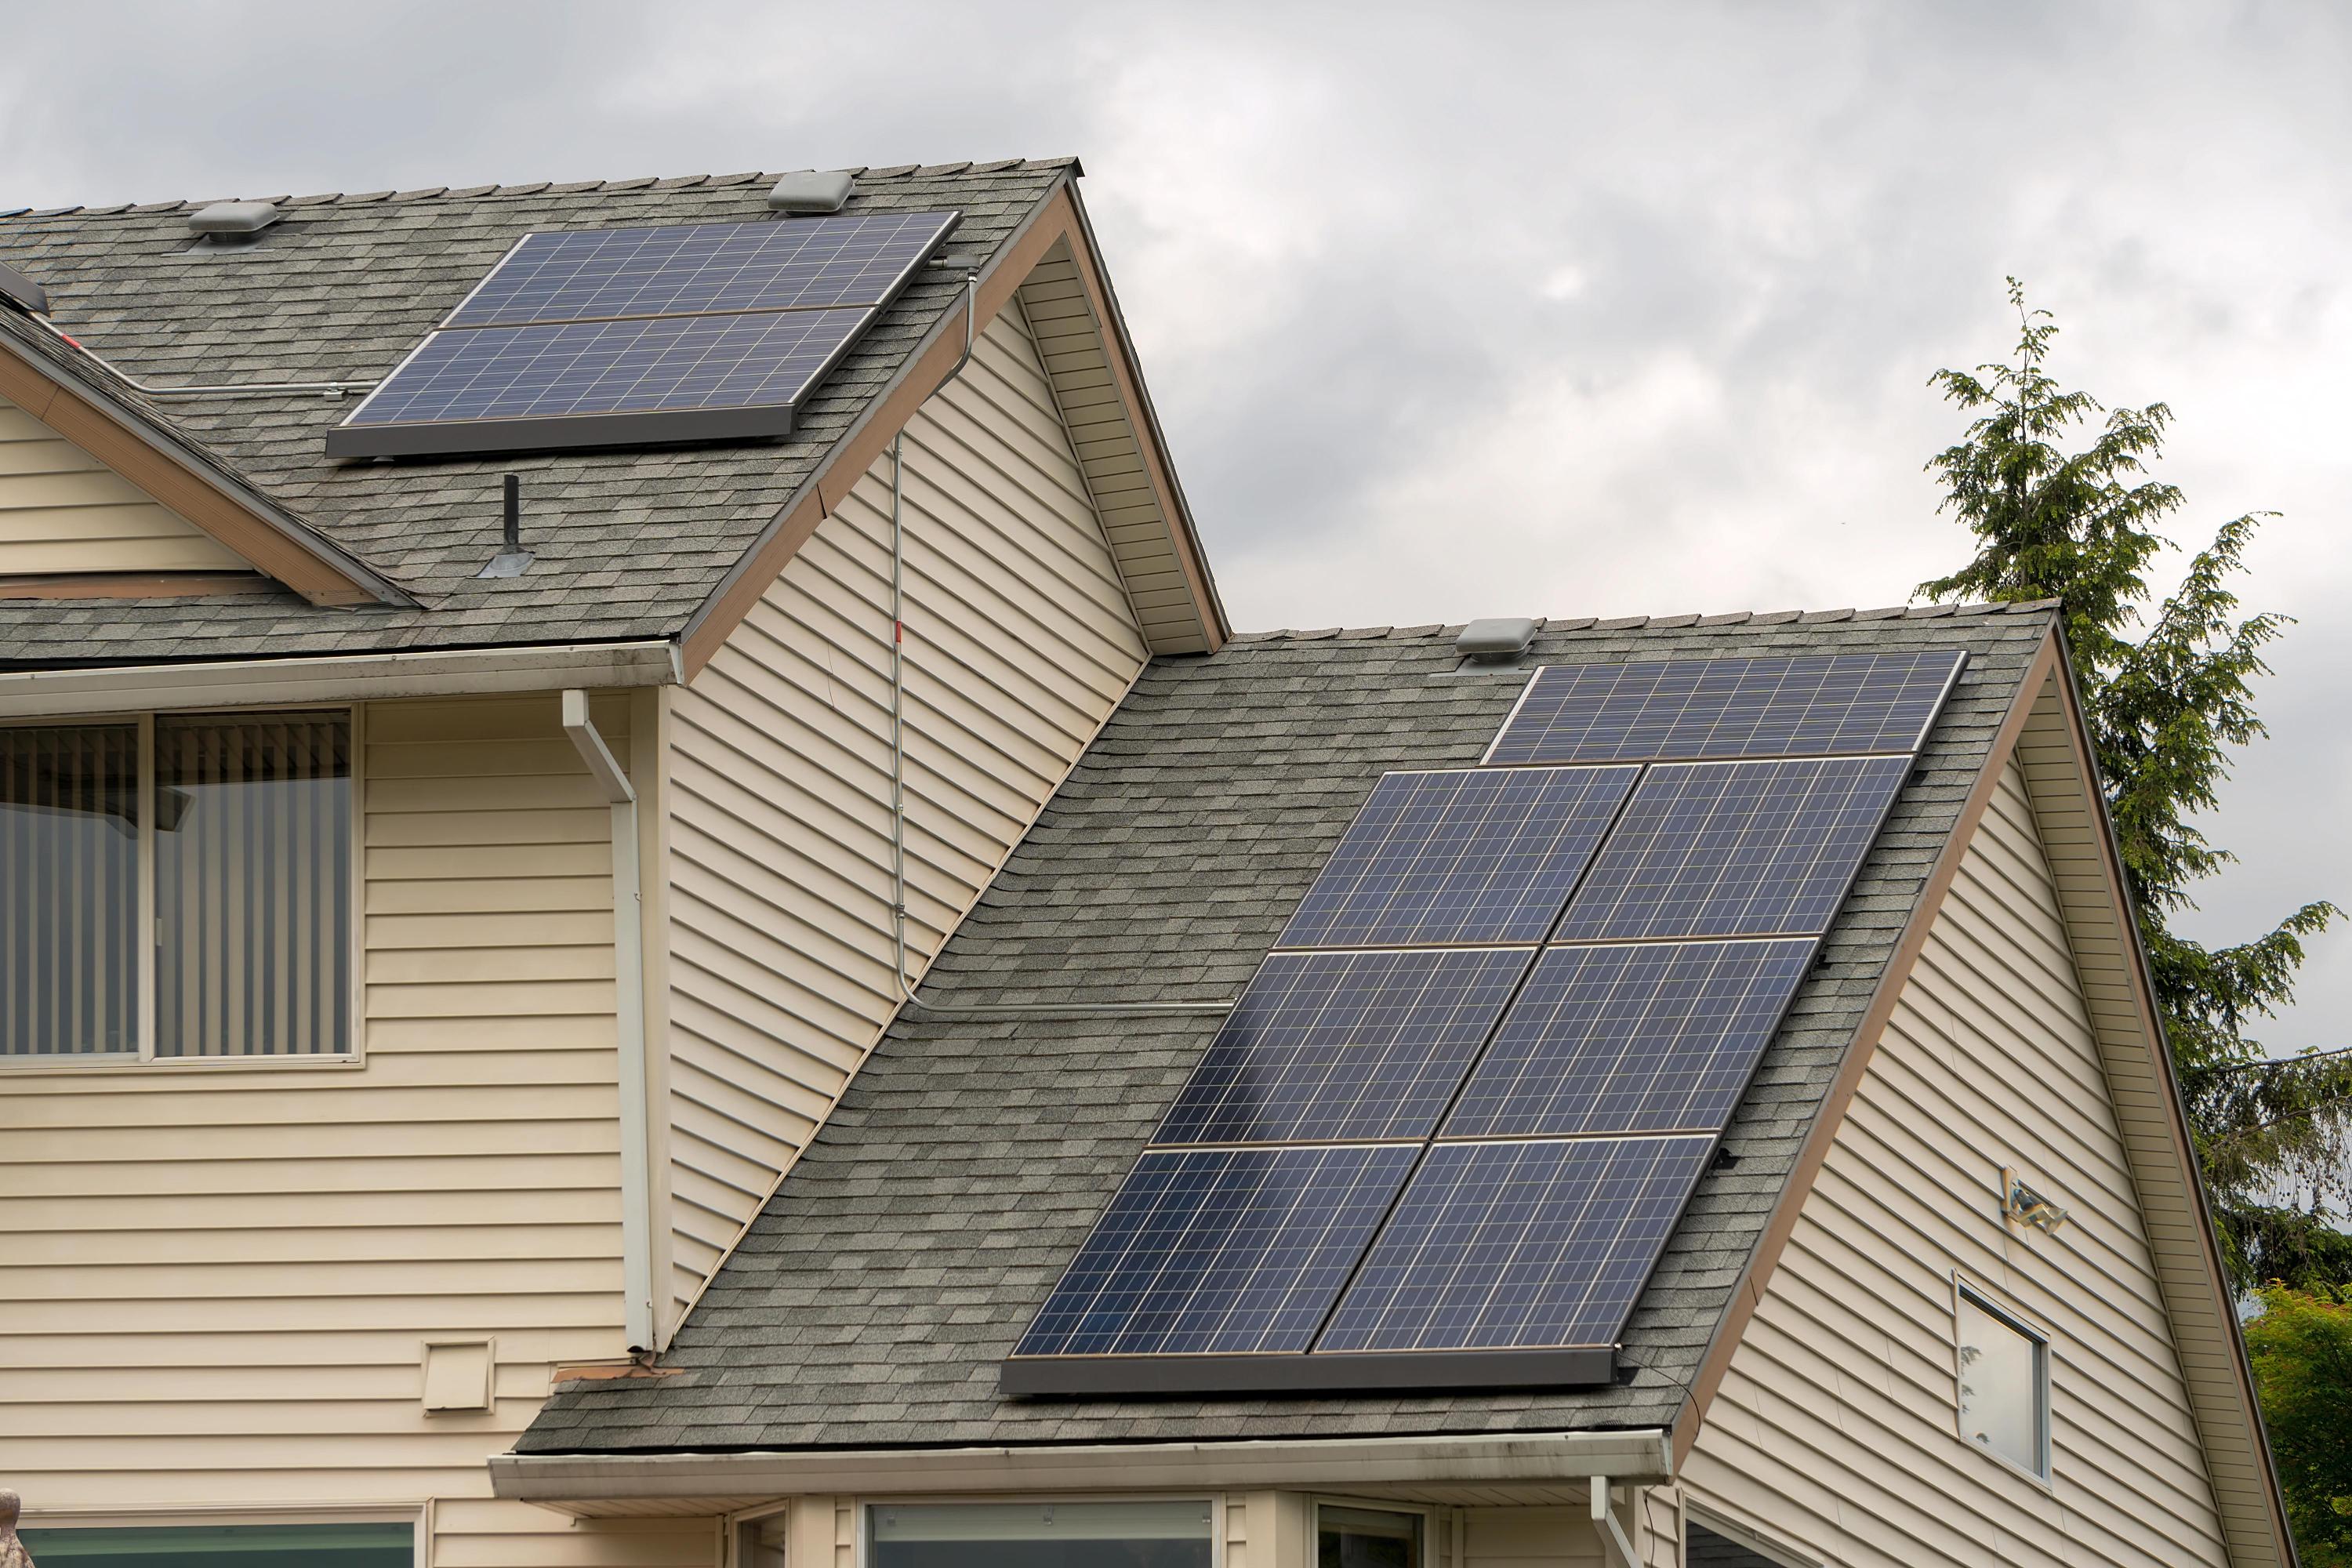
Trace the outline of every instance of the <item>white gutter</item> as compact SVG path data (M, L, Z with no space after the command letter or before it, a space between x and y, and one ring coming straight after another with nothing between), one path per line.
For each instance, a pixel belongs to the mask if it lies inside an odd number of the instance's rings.
M602 1456L495 1455L489 1461L495 1495L552 1506L564 1512L628 1511L643 1501L911 1491L943 1493L1252 1487L1355 1491L1385 1486L1586 1486L1597 1477L1632 1485L1672 1479L1671 1434L1654 1429L1484 1436L1244 1441L1231 1442Z
M656 1350L651 1187L644 994L643 924L636 796L625 770L593 724L585 689L572 688L561 692L561 724L610 803L615 959L615 1012L622 1180L622 1224L625 1343L634 1353Z
M424 651L0 672L0 719L105 715L167 709L288 705L395 698L658 686L682 683L683 672L678 645L664 639L622 643L527 646L509 648Z

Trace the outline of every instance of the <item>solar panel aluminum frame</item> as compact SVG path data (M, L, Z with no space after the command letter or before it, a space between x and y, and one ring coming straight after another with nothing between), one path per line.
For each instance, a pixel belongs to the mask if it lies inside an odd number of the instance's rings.
M788 403L751 406L359 426L351 422L443 332L496 330L495 325L446 326L531 237L523 235L442 320L445 324L429 332L324 439L327 457L353 458L447 456L746 440L781 440L792 433L800 405L819 389L961 226L961 212L954 211L932 247L911 261L869 307L867 319L822 360L799 395ZM747 310L696 314L750 315L772 312Z

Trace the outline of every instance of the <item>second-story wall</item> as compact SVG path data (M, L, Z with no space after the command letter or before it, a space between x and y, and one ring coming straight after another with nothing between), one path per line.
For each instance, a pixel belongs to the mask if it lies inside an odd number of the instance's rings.
M672 695L667 720L671 1265L667 1323L673 1325L839 1094L899 1002L891 935L890 558L891 459L886 452L814 534L689 687ZM1142 668L1148 651L1023 310L1016 301L987 325L963 374L929 399L906 426L898 480L903 537L908 968L919 974Z
M2024 773L2012 761L1963 858L1946 900L1682 1472L1693 1501L1843 1568L1968 1568L1990 1562L2029 1568L2141 1568L2227 1562L2215 1502L2137 1196ZM2050 1335L2051 1476L2046 1485L1963 1440L1956 1418L1955 1275ZM2054 1235L2007 1224L2000 1215L1999 1181L2009 1165L2073 1214Z

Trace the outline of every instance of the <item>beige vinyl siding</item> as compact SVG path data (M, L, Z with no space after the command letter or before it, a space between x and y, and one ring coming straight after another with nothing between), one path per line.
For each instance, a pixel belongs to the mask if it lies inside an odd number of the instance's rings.
M1692 1499L1795 1548L1852 1568L2012 1563L2023 1568L2224 1563L2217 1515L2129 1165L2023 774L2010 762L1979 829L1695 1445L1683 1476ZM1957 1433L1953 1333L1955 1268L2051 1331L2053 1482L2047 1489L1964 1442ZM2010 1164L2073 1215L2055 1236L2010 1226L2000 1217L1999 1171Z
M249 570L247 562L124 480L22 409L0 397L0 576L19 574Z
M438 1565L708 1562L709 1534L673 1525L624 1551L541 1510L488 1498L488 1455L507 1449L545 1397L551 1366L621 1354L621 1285L609 813L558 724L554 695L372 704L361 714L363 1062L134 1067L0 1077L0 1471L36 1510L278 1504L412 1504L435 1496ZM421 1340L494 1337L494 1407L489 1413L423 1415ZM618 742L629 727L626 698L598 700L598 725Z
M888 458L885 454L806 543L669 711L669 1073L673 1323L832 1105L898 1004L890 935ZM991 321L963 374L927 403L906 427L902 478L909 966L919 973L1120 699L1148 656L1019 306Z

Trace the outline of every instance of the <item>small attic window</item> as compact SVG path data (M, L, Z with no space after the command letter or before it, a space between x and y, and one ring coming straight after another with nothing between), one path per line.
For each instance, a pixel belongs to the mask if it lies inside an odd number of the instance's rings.
M1958 1287L1956 1326L1958 1423L1964 1439L2041 1479L2050 1476L2048 1340L1964 1283Z

